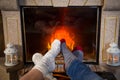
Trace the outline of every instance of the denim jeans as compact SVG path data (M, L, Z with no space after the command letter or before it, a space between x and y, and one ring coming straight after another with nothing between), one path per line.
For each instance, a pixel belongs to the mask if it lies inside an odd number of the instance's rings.
M92 71L91 70L91 69L82 62L81 62L77 59L75 59L70 65L66 71L67 75L72 79L70 80L104 80L102 78Z

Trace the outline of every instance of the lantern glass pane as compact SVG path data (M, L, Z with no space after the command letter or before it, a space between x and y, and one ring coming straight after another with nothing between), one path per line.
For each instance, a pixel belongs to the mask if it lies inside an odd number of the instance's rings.
M114 55L114 59L113 57L114 63L118 63L119 61L119 56L118 55Z
M7 63L11 63L11 55L6 55L6 59Z
M15 53L13 56L13 64L16 64L17 62L17 57Z
M110 54L108 56L108 62L111 63L113 62L113 56L114 55Z

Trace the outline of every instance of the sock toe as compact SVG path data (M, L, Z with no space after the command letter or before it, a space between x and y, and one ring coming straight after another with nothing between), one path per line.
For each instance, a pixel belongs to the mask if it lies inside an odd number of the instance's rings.
M60 47L60 40L56 39L52 42L51 47L51 48L56 46L59 47Z
M32 57L32 62L33 60L34 64L37 64L42 58L44 56L40 53L35 53Z
M71 51L73 52L77 50L83 51L82 47L81 46L78 46L74 47L75 48Z
M60 42L62 43L66 42L65 39L61 39Z

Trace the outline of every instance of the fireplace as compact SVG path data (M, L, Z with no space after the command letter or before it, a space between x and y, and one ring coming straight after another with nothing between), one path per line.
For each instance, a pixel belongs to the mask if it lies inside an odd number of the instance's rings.
M101 12L101 7L99 6L91 6L67 7L55 7L47 6L49 7L33 6L21 6L20 9L21 14L22 32L23 49L24 59L25 62L32 62L31 59L32 59L32 55L37 52L42 53L43 55L50 49L50 45L54 39L59 39L59 40L63 38L65 39L68 47L71 51L75 46L79 45L83 48L84 56L84 60L82 60L86 63L98 64L99 62L99 49L100 31Z

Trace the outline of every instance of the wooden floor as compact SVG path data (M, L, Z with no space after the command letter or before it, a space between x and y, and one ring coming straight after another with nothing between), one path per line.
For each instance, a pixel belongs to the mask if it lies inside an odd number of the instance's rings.
M103 77L111 77L112 76L111 73L114 75L113 78L114 78L115 75L116 79L119 80L120 80L120 66L112 67L114 66L109 66L105 64L102 64L98 65L88 65L91 69L92 71L97 72L97 74ZM1 79L0 80L10 80L7 78L10 78L9 74L10 76L10 73L6 71L8 70L5 69L7 69L4 65L4 59L3 58L1 59L0 57L0 77ZM19 63L18 67L23 67L19 69L22 69L20 70L19 71L17 70L16 73L18 71L19 76L18 74L19 78L29 71L31 70L31 68L35 65L31 64L33 65L29 64L24 66L20 64ZM54 76L59 80L70 80L68 76L64 73L63 72L60 74L54 73ZM18 69L17 68L17 65L16 68L14 66L15 69L14 70ZM113 80L113 79L109 79L109 80ZM12 71L13 69L14 68L11 69ZM107 73L108 72L110 73Z
M109 72L113 73L113 75L117 78L115 79L120 80L120 66L110 66L104 63L105 64L95 65L89 65L92 70L96 72Z

